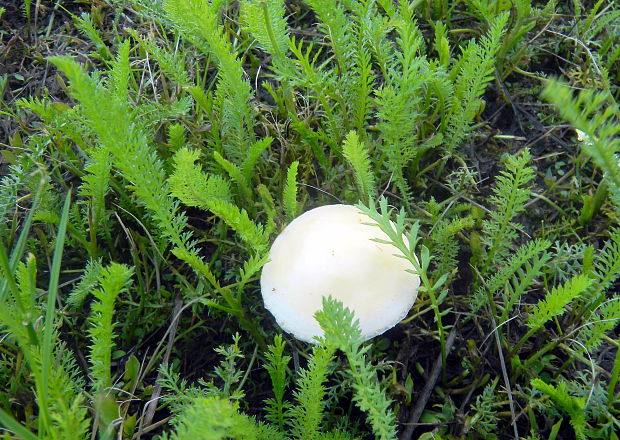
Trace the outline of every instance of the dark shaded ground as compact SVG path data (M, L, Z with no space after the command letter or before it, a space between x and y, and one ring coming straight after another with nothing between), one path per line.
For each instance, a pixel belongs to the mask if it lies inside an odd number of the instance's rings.
M21 1L0 1L0 7L7 9L0 19L0 77L5 75L6 83L1 95L0 105L10 112L15 112L14 102L19 99L47 96L65 101L64 83L58 78L51 64L46 61L48 56L71 54L85 62L85 55L94 49L92 44L81 36L74 26L72 17L77 16L86 11L90 12L94 6L88 3L68 2L55 2L58 7L53 7L46 2L32 2L30 22L26 18ZM0 142L5 143L9 136L15 133L20 123L26 123L30 118L20 113L18 118L12 118L0 113Z

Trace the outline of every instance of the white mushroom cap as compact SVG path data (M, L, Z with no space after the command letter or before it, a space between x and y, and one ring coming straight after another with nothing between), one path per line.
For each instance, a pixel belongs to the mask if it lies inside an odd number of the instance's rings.
M408 260L394 255L399 252L394 246L370 241L375 238L387 240L387 236L378 227L366 224L375 222L352 205L329 205L310 210L292 221L274 241L270 251L270 260L263 268L261 278L261 289L265 306L274 316L280 327L300 340L315 343L314 337L322 336L323 332L313 315L322 308L322 298L330 296L339 300L354 313L360 324L362 335L366 340L378 335L393 327L404 318L414 303L420 282L419 276L406 270L416 270Z

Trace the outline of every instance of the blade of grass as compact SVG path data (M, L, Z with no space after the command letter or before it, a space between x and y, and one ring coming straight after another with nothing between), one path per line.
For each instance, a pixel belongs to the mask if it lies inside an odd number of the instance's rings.
M53 328L56 312L55 306L59 281L59 275L67 227L70 203L71 199L71 190L69 190L65 199L57 234L48 289L42 350L41 363L41 379L40 388L37 393L39 398L39 408L41 412L41 416L39 419L39 435L46 432L47 422L51 423L48 412L48 386L51 366L55 362L52 355L53 343Z
M37 436L31 432L17 421L8 413L1 409L0 410L0 425L6 429L12 432L21 438L25 440L38 440Z
M13 292L18 299L20 295L17 295L18 289L16 282L13 276L13 273L4 244L2 240L0 240L0 267L5 277L0 295L0 302L4 301L6 294L5 292L8 285L9 290Z
M36 209L39 204L44 185L44 180L37 190L32 206L24 224L17 242L11 254L8 266L7 279L0 281L0 300L6 299L6 294L7 284L10 282L8 278L12 274L17 262L22 258L25 249L26 241L28 237Z

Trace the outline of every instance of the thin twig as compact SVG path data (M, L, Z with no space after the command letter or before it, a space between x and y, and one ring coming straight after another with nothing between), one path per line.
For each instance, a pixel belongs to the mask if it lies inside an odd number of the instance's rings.
M600 78L605 78L601 71L597 63L595 58L590 50L586 44L579 39L548 29L545 31L562 37L569 40L573 41L583 47L591 59L593 65L597 74L598 74Z
M495 322L495 318L492 313L490 315L494 329L495 337L497 345L499 358L500 358L500 365L508 396L509 404L511 415L512 420L511 420L514 432L515 440L520 439L516 422L516 417L514 407L514 402L512 396L512 391L508 375L502 348L499 332L497 331L498 327Z
M144 411L144 416L142 417L136 439L139 440L141 436L151 424L157 407L157 402L160 396L162 388L158 382L162 377L161 371L159 371L151 400L146 405ZM176 299L174 305L171 322L168 335L168 344L162 361L162 365L167 365L170 357L176 334L176 330L178 326L178 319L183 306L183 301L180 299Z
M406 425L407 425L400 438L400 440L411 440L415 429L418 425L418 422L424 410L442 370L442 356L440 354L435 361L430 375L426 382ZM446 340L446 357L455 341L456 337L458 320L457 320Z

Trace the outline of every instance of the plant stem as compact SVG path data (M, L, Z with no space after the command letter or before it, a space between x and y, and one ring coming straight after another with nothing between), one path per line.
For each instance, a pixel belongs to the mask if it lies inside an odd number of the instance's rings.
M446 377L446 360L447 356L446 349L445 330L442 321L441 313L439 309L439 305L437 298L430 282L427 277L425 272L421 272L420 275L426 288L430 298L439 334L441 355L442 363L442 381L445 381Z
M615 392L616 386L620 380L620 342L617 340L613 340L609 339L616 347L616 354L610 380L608 386L607 390L608 396L608 405L610 409L616 397L616 393Z
M278 45L274 35L272 27L268 8L266 2L262 1L260 4L262 8L265 21L265 25L271 42L273 47L275 57L279 60L283 57L278 47Z
M526 334L517 342L509 352L509 357L511 358L518 353L519 350L527 340L539 330L539 328L530 328Z

